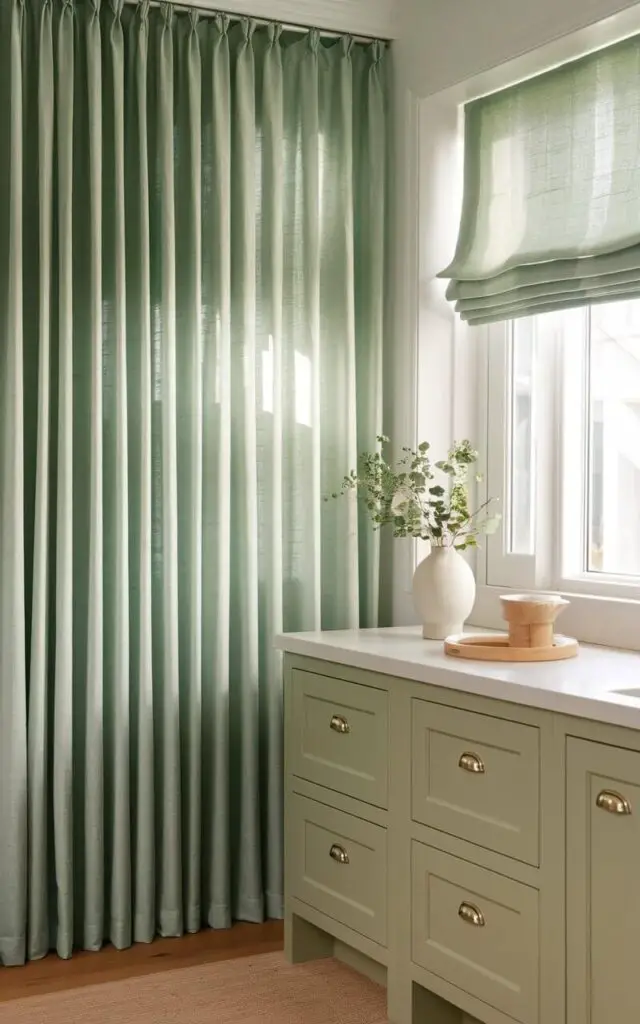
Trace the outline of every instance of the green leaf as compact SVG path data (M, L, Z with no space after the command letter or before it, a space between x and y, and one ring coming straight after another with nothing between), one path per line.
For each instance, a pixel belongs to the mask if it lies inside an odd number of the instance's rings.
M481 527L482 530L485 534L490 535L496 532L500 524L502 517L499 513L489 517L484 522Z

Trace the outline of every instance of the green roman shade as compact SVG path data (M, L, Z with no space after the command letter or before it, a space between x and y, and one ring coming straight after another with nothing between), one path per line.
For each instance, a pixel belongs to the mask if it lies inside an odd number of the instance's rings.
M463 320L478 324L640 295L640 36L635 36L465 106L464 192L460 229L454 260L438 277L451 279L446 292Z

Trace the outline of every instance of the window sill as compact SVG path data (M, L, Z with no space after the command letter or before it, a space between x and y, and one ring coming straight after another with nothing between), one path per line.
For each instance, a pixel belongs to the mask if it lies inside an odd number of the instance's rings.
M629 650L640 651L640 601L612 598L563 591L558 592L570 602L558 621L558 631L587 643ZM476 600L469 622L476 626L493 629L505 629L505 623L501 613L500 595L511 592L509 588L501 588L479 584L477 588Z

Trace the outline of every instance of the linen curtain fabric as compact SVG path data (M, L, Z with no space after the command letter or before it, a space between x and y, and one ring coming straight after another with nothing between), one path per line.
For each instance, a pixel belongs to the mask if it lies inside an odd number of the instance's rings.
M282 749L281 662L271 645L277 631L376 624L378 549L352 501L321 503L380 427L384 265L386 93L384 47L303 35L178 9L93 0L5 0L0 18L0 958L6 965L79 946L96 950L107 937L120 948L134 941L282 914Z
M459 238L454 260L439 276L451 279L447 291L464 321L481 323L640 295L640 37L635 37L468 105L465 109L464 196Z

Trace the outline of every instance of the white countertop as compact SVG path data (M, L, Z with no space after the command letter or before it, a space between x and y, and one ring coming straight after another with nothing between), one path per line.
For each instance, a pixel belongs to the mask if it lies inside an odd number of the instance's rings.
M464 661L445 655L442 642L423 640L420 627L393 627L377 629L312 632L280 635L275 642L278 648L288 652L457 690L640 730L640 697L621 696L615 690L637 688L640 695L640 654L601 647L581 645L577 658L558 662L525 664Z

